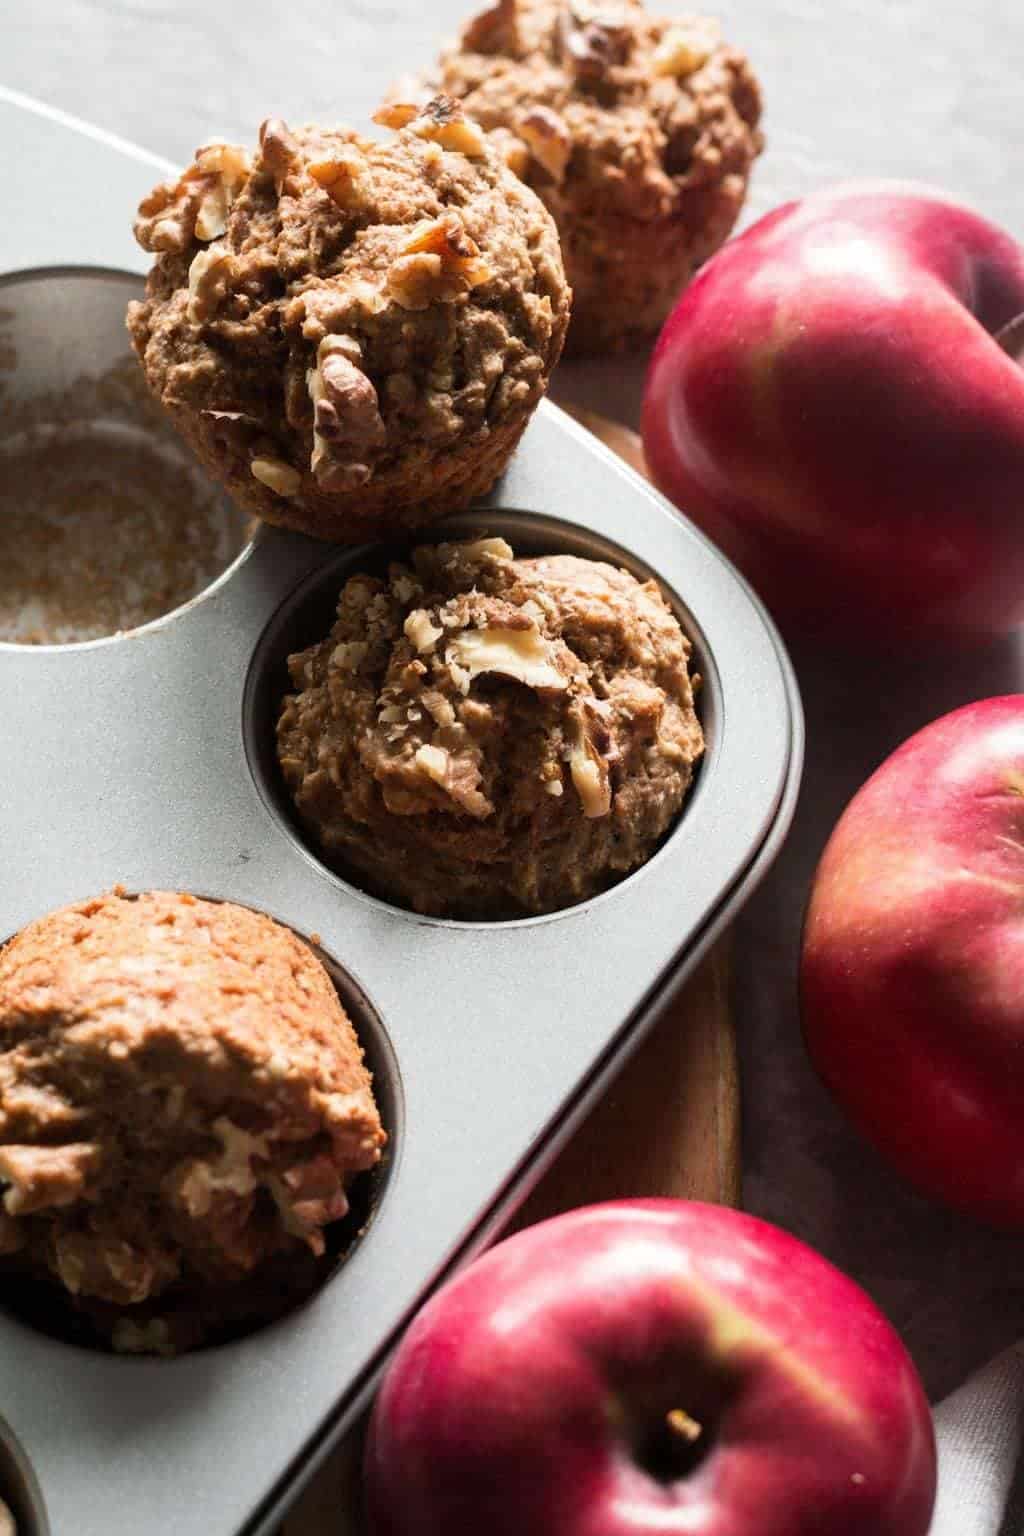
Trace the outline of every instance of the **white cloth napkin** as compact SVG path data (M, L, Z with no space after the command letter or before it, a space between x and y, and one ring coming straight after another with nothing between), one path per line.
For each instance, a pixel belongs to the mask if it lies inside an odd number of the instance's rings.
M939 1450L939 1492L931 1536L1021 1536L1024 1531L1024 1342L997 1357L936 1407L935 1421Z

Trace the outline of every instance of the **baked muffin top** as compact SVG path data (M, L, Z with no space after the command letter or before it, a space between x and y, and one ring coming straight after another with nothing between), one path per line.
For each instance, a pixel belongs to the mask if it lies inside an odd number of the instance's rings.
M377 1163L385 1140L360 1046L323 964L296 935L259 912L158 890L130 900L116 892L58 910L30 924L0 952L0 1173L6 1186L0 1209L0 1254L57 1277L69 1294L134 1307L166 1293L179 1305L183 1286L207 1290L214 1313L219 1288L230 1287L278 1253L322 1255L324 1226L346 1214L346 1180Z
M662 18L648 14L640 0L499 0L467 23L456 43L443 50L438 65L424 77L423 90L441 89L462 100L466 110L486 129L496 131L511 166L540 192L557 217L562 206L591 206L647 222L673 215L681 195L718 175L724 161L752 159L761 148L759 88L743 54L722 41L716 22L701 17ZM395 92L416 95L410 81ZM743 154L737 158L737 140L743 140Z
M517 916L564 907L603 889L649 857L680 809L703 745L689 670L690 645L656 584L597 561L564 554L518 559L503 538L483 538L469 543L422 546L387 576L354 575L340 593L335 625L323 641L289 659L294 692L283 703L277 731L279 761L300 815L322 846L373 890L422 912L469 918Z
M554 224L540 201L510 171L484 135L455 102L441 96L422 110L386 107L378 118L398 131L383 143L349 130L264 122L255 156L232 144L209 143L177 181L161 185L141 204L135 230L140 244L156 255L144 302L131 306L128 324L153 390L175 417L187 417L249 470L252 509L287 523L289 501L349 495L382 485L412 494L431 461L522 418L539 398L564 336L570 302Z

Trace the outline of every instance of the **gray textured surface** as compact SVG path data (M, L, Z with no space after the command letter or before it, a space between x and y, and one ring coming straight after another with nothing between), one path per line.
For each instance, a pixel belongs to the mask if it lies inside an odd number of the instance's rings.
M1017 645L990 656L914 672L880 667L876 673L797 662L807 695L810 759L799 822L782 862L741 928L741 993L749 1206L805 1235L867 1284L903 1329L934 1393L947 1389L990 1352L1022 1331L1024 1304L1018 1275L1024 1248L929 1209L902 1190L845 1130L811 1077L799 1048L792 983L799 915L809 874L835 815L861 779L910 729L968 699L1024 685ZM1024 7L1016 0L750 0L717 8L730 34L750 51L765 84L768 149L756 173L748 217L830 178L851 174L909 175L938 182L1024 237L1024 182L1019 173L1019 83L1024 71ZM267 3L135 4L81 0L60 6L20 4L7 12L0 78L179 159L213 131L246 137L269 110L300 117L365 119L389 76L421 62L467 7L454 0L344 0L318 9ZM563 371L560 389L633 419L641 367L617 364L601 369Z

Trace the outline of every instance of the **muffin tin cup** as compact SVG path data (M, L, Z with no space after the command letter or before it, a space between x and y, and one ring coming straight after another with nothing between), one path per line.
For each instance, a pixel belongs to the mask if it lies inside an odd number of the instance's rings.
M219 583L179 612L125 637L65 649L0 647L5 783L0 802L0 933L11 933L47 910L112 887L190 889L258 908L319 941L359 992L350 999L357 1028L370 1004L381 1022L374 1065L396 1133L374 1218L322 1289L296 1311L238 1341L166 1362L72 1348L0 1312L0 1409L41 1491L53 1536L127 1536L165 1526L192 1536L253 1536L272 1531L288 1503L366 1400L401 1329L431 1289L496 1232L762 874L781 842L793 810L803 749L800 708L791 672L775 633L750 591L710 544L643 482L554 407L541 406L503 482L485 505L446 524L443 533L502 532L518 550L569 549L656 574L694 641L708 751L678 825L644 867L599 897L549 916L493 924L423 918L371 897L326 867L294 821L275 769L272 731L286 650L320 635L345 572L381 558L380 548L346 551L265 529ZM152 158L2 102L8 129L33 146L12 203L23 211L18 266L124 261L123 223L154 177ZM67 219L56 223L29 196L39 174L51 188L105 185L113 190L101 209L70 199Z

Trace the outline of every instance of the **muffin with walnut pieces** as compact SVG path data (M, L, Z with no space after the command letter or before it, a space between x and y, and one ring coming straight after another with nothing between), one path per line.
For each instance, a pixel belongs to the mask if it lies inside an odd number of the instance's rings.
M156 256L144 301L130 306L128 326L151 388L209 470L226 485L235 500L264 519L327 539L357 541L461 507L489 490L517 444L563 346L570 300L552 217L456 103L442 96L420 109L390 106L377 119L398 132L385 143L345 130L263 123L256 155L219 141L205 145L178 181L161 185L140 205L135 237Z
M745 55L721 41L715 23L694 16L670 20L649 15L640 0L498 0L469 21L426 78L397 86L395 98L421 100L438 88L462 100L466 111L500 140L511 165L543 198L558 224L566 270L573 289L573 318L569 346L575 353L612 349L648 336L661 325L682 285L727 238L741 209L754 160L762 149L760 91Z
M0 1240L6 1295L20 1275L58 1311L69 1303L118 1349L167 1353L216 1335L232 1321L261 1321L317 1282L331 1224L346 1214L351 1180L378 1162L385 1139L359 1042L323 964L296 935L257 911L171 892L148 892L133 900L115 893L62 908L30 924L0 951Z
M340 593L335 624L326 639L289 659L294 692L284 700L278 724L278 757L300 817L329 859L369 889L418 912L464 918L505 918L556 910L600 892L648 859L680 811L703 747L689 670L690 645L656 584L601 562L565 555L517 559L504 539L485 539L420 548L383 578L351 576Z

